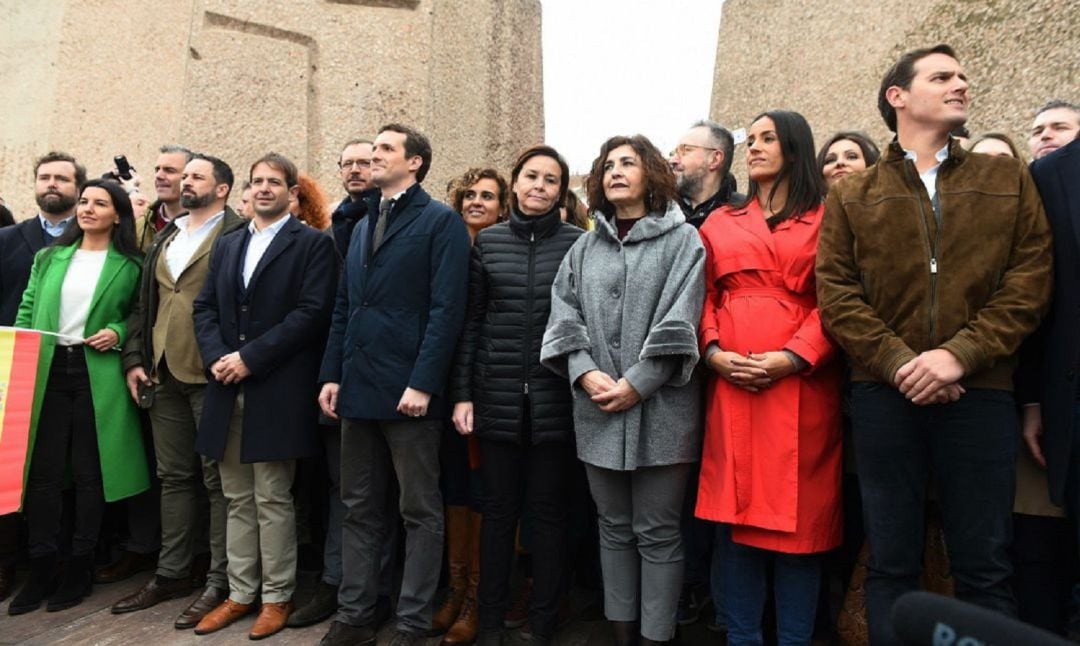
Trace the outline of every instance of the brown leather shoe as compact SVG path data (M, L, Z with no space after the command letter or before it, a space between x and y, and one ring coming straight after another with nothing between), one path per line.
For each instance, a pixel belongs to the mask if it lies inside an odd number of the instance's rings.
M228 596L228 590L208 586L197 599L190 604L178 617L173 626L179 630L185 630L193 628L209 613L225 601Z
M157 554L141 554L125 551L118 560L96 571L93 577L93 584L107 584L125 580L138 573L151 570L156 566Z
M254 604L241 604L227 599L204 616L202 620L196 626L194 631L196 635L203 635L215 632L228 626L252 612L255 608Z
M112 614L122 614L149 608L163 601L188 596L192 590L189 579L168 579L163 577L153 576L142 588L135 593L116 602L111 608Z
M277 603L264 602L254 625L249 633L249 640L259 640L271 636L281 631L286 625L287 620L294 608L292 601Z

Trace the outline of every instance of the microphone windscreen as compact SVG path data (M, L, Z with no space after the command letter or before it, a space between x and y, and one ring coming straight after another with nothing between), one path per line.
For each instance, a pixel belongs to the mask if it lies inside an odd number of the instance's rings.
M892 625L898 637L908 646L980 646L985 645L1066 646L1070 643L1057 635L994 611L948 597L921 591L905 593L894 603L891 614Z

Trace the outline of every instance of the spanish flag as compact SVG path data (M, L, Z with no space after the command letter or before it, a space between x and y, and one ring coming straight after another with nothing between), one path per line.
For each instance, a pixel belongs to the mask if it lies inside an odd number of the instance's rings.
M0 514L8 514L19 510L21 506L28 458L27 453L33 403L38 381L39 357L42 340L42 333L26 330L0 327Z

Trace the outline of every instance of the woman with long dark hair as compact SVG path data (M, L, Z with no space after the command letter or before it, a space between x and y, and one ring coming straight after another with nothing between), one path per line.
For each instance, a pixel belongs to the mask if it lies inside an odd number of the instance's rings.
M564 379L540 365L541 342L550 310L552 285L562 259L583 231L561 221L560 213L569 185L569 168L555 149L538 144L520 154L511 172L510 219L478 232L472 249L468 311L453 378L454 424L461 435L478 437L485 507L480 542L479 608L481 645L498 645L506 614L517 524L524 506L531 519L534 569L529 611L533 642L549 644L555 632L564 568L567 484L573 463L570 395Z
M769 111L753 119L747 138L747 165L750 182L747 200L715 211L699 231L706 248L706 299L700 334L702 349L713 372L707 392L706 429L696 516L726 524L722 569L729 645L761 644L768 571L774 571L778 640L782 644L809 644L814 624L820 577L820 554L841 541L841 466L840 373L834 346L822 328L816 303L814 264L822 214L823 177L815 161L812 132L801 114L785 111Z
M817 158L817 166L823 177L826 190L847 175L864 170L875 163L880 157L880 151L875 143L864 133L857 131L841 131L830 137L820 149Z
M661 153L645 136L613 137L604 143L587 179L588 202L594 209L595 228L579 238L564 258L552 290L552 305L541 357L542 363L570 379L578 457L585 463L590 489L597 506L606 616L611 622L617 645L665 643L673 638L684 567L680 524L683 496L689 472L700 451L701 395L695 369L699 358L697 335L703 297L704 251L695 229L688 224L676 200L675 176Z
M76 219L52 246L37 253L15 325L58 334L42 336L41 365L49 367L39 373L39 386L32 413L24 507L28 528L28 551L31 558L31 576L7 610L14 615L36 610L47 596L49 612L78 605L91 589L91 570L105 503L127 498L148 488L149 482L138 412L126 389L119 351L127 332L126 321L138 287L141 261L134 235L134 219L129 198L117 183L93 179L82 188L76 209ZM61 514L61 494L69 461L75 489L75 525L70 554L62 565L59 583L53 578L58 555Z

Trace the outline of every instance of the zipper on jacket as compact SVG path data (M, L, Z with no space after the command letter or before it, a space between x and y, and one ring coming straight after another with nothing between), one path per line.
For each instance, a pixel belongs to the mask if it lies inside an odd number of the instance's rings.
M925 200L922 199L925 188L920 178L911 176L915 163L905 160L903 162L907 176L914 185L917 195L917 200L919 205L920 219L929 251L930 281L929 330L929 347L935 347L936 327L936 288L938 276L938 269L937 248L942 225L939 221L935 231L935 235L931 237L926 218Z
M528 395L529 362L532 344L532 316L534 296L535 252L535 233L530 231L529 244L526 291L526 306L525 310L526 320L526 332L522 346L523 388L523 394Z

